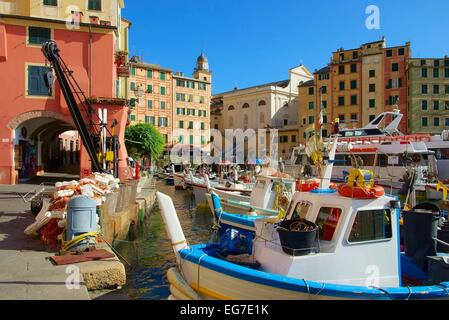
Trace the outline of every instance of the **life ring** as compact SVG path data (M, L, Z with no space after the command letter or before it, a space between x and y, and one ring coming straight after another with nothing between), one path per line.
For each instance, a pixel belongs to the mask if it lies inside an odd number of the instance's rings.
M340 185L339 187L338 185L338 190L339 194L343 196L348 198L361 199L374 199L379 198L385 195L385 190L383 187L379 186L375 186L371 188L351 187L353 186L345 185Z
M320 183L319 180L308 180L306 181L297 181L296 186L296 191L299 192L309 192L315 190L316 190L320 187ZM337 185L335 183L331 183L330 185L330 189L335 190L337 189Z

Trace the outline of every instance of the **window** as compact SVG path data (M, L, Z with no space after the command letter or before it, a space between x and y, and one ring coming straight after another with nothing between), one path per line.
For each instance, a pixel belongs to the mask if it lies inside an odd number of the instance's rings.
M423 117L422 120L422 127L428 127L428 118L427 117Z
M188 129L193 129L194 127L193 121L189 121L189 124Z
M397 63L393 63L392 66L392 72L396 72L399 71L399 64Z
M434 119L434 127L440 127L440 118L436 117Z
M147 89L147 93L153 93L153 86L152 85L148 85Z
M200 104L204 104L205 102L205 97L204 96L200 96Z
M265 101L263 100L259 102L258 106L266 106L267 105Z
M292 143L296 143L297 141L297 136L296 135L292 135L291 137L291 141Z
M326 100L323 100L322 102L322 106L325 110L327 108L328 104Z
M433 109L435 110L439 110L440 106L440 104L438 100L434 100L433 103Z
M309 108L308 106L309 110L313 110L315 106L314 107L314 102L312 101L313 102L309 102Z
M351 80L351 89L357 89L357 80Z
M194 137L195 136L191 135L189 137L189 142L192 146L194 143Z
M160 108L161 110L165 110L166 108L166 102L165 101L161 101L160 104Z
M351 115L351 121L357 121L358 119L358 115L354 113L352 114Z
M314 122L314 116L309 116L309 124L314 124L315 120Z
M166 88L162 86L160 88L160 93L161 95L165 95L166 93Z
M131 91L135 91L135 84L136 83L132 82L130 84L130 89Z
M184 121L179 121L179 128L183 129L184 127Z
M168 118L164 117L159 117L159 121L158 123L159 127L167 127L168 125Z
M421 104L422 108L423 112L424 111L428 110L428 101L426 100L422 100Z
M178 141L179 143L183 143L184 139L184 137L182 136L178 136Z
M422 89L421 90L422 94L428 94L428 85L422 85Z
M353 57L353 59L358 59L358 55L359 57L358 52L359 51L353 51L352 55Z
M152 79L153 77L153 70L152 69L148 69L147 74L147 78Z
M369 92L375 92L376 90L376 85L374 84L369 84Z
M133 121L137 120L136 119L136 116L132 114L130 116L130 120Z
M176 86L179 87L185 87L186 85L185 81L183 80L177 79L176 82Z
M438 60L434 60L434 65L435 67L439 67L440 65L440 61Z
M345 81L340 81L339 84L339 90L341 91L345 90Z
M391 50L387 50L386 52L386 56L388 57L392 57L393 55L393 50L389 49Z
M399 56L401 56L405 55L405 48L399 48L398 53Z
M356 73L357 71L357 64L351 64L351 68L350 66L351 69L351 73Z
M341 66L339 66L339 74L344 74L345 72L345 66L343 65Z
M148 109L152 109L153 107L153 101L152 100L148 100L147 104L148 108Z
M280 136L279 139L280 139L280 143L288 143L289 139L289 137L287 136Z
M162 71L160 73L160 80L166 80L166 73Z
M57 0L44 0L43 4L49 6L57 6Z
M323 138L327 138L328 136L328 131L325 129L324 128L322 132L324 132L322 134Z
M242 107L243 109L247 109L251 107L250 106L248 103L245 103Z
M46 42L51 40L51 29L47 28L33 27L29 27L28 30L28 43L30 44L37 45L41 45L45 43Z
M310 87L309 90L309 95L314 95L314 87Z
M133 108L136 106L136 99L135 98L131 98L130 101L130 107Z
M201 130L205 130L205 123L203 122L201 122L201 128L200 126Z
M340 115L338 116L340 121L341 122L345 122L345 115Z
M50 68L41 66L28 66L28 96L52 96L52 88L48 88L45 80L46 76L51 70Z
M391 212L387 209L381 210L359 211L356 216L348 241L351 243L355 243L371 241L383 240L387 240L392 238L392 223Z
M207 90L207 84L205 83L198 83L198 89L201 90L205 90L203 91Z
M445 78L449 78L449 68L445 68Z
M435 94L439 94L440 93L439 86L440 85L434 85L433 88L433 93Z
M88 10L102 11L101 4L101 0L88 0Z
M376 71L374 70L370 70L369 73L369 77L372 78L376 76Z
M428 76L428 69L426 68L422 68L421 71L421 77L423 78L427 78Z
M445 94L449 94L449 85L445 85Z
M292 214L291 220L306 220L307 216L308 213L311 207L311 203L305 202L298 202L298 203Z
M369 102L369 107L371 108L375 108L376 106L376 100L374 99L370 99Z
M327 86L322 86L321 88L321 92L322 94L326 94L327 92Z
M181 101L183 102L187 99L186 98L185 94L181 93L177 93L176 96L176 101Z
M357 95L352 95L351 98L351 105L357 105Z
M204 145L206 143L205 138L204 136L201 136L201 144Z
M132 76L135 76L136 74L136 69L133 65L130 69L130 72Z
M340 106L344 106L345 104L345 98L344 96L340 96L338 99L338 105Z
M449 111L449 101L445 101L445 110L448 111Z
M439 70L438 68L434 68L433 71L433 77L435 78L439 78L440 76Z
M421 65L421 66L425 66L426 64L426 60L422 60L420 61Z
M446 118L445 121L445 127L449 127L449 118Z
M319 228L320 236L321 241L332 241L338 225L340 218L342 214L342 209L336 208L322 207L319 212L317 219L316 224Z

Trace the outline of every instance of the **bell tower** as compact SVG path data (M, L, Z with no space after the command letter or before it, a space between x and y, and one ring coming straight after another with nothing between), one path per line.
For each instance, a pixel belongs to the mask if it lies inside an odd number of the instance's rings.
M202 54L197 58L196 65L193 75L196 79L204 81L211 83L212 82L211 75L212 75L209 69L209 63L207 58L204 53L200 53Z

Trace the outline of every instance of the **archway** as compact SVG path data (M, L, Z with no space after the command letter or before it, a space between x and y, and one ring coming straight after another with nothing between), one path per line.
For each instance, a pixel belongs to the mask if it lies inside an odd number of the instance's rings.
M79 177L80 170L81 148L82 144L71 118L57 113L45 111L37 111L20 115L10 122L8 126L12 131L13 140L12 145L14 183L22 183L47 182L52 183L56 181L67 180L72 180Z

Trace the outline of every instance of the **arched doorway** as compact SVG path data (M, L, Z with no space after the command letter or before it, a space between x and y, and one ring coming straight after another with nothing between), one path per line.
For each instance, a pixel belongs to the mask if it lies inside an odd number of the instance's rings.
M9 124L12 131L13 141L12 145L14 183L47 182L53 182L63 180L72 180L79 177L80 169L80 159L81 141L70 117L55 113L43 111L38 111L21 115Z

